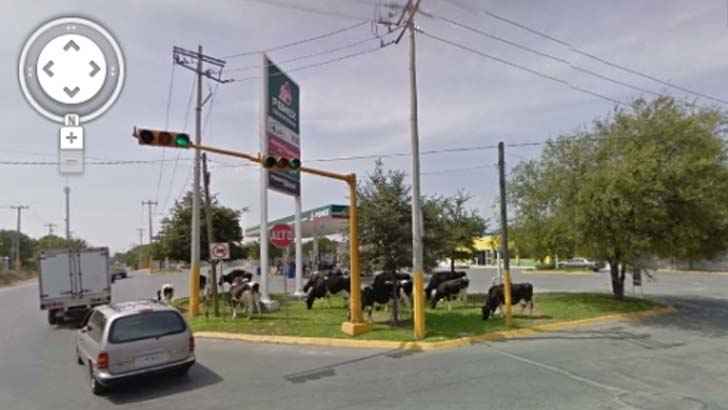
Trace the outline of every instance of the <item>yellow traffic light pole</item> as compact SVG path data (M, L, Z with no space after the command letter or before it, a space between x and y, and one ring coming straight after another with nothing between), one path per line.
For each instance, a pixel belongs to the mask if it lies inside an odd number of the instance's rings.
M368 332L369 328L367 323L363 321L361 306L361 275L360 271L358 225L357 194L356 174L342 174L301 166L299 171L346 182L349 188L350 199L349 214L350 238L350 306L351 316L349 321L342 323L342 332L352 336ZM224 149L190 143L189 148L243 159L262 164L261 158L255 155ZM198 306L190 305L190 311L197 311ZM191 304L200 302L191 299Z

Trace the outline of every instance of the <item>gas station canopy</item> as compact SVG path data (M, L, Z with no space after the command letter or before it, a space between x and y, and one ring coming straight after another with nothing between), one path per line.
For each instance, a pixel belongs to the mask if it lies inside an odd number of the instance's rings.
M311 238L317 236L323 236L335 234L341 234L345 232L348 222L348 205L340 205L332 204L301 212L301 218L302 234L303 238ZM295 214L289 216L268 222L268 229L277 224L286 224L293 225L295 221ZM260 225L245 229L245 237L259 237L260 231Z

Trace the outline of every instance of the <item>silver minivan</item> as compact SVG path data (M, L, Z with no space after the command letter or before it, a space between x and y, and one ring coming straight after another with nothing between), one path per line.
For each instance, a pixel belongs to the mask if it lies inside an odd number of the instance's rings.
M195 362L194 345L194 338L184 318L176 309L154 300L117 303L95 307L85 318L76 338L76 352L78 363L87 367L90 386L93 394L100 394L116 382L140 375L161 372L168 372L184 375Z

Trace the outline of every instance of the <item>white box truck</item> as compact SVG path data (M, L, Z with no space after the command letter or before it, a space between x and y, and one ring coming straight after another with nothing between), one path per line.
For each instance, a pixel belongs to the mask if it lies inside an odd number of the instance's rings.
M68 316L83 315L86 310L94 306L110 303L111 299L111 285L109 267L109 248L102 248L74 249L59 249L42 252L40 256L40 273L39 278L40 306L42 310L48 310L48 322L52 325L64 320Z

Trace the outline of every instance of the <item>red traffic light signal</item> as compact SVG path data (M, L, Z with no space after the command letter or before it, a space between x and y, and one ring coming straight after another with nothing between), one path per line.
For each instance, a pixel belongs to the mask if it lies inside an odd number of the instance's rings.
M188 134L184 133L158 130L135 128L134 131L133 136L138 139L139 145L149 145L182 148L189 148L190 144L190 138Z
M289 170L296 171L300 169L301 165L300 159L296 158L288 158L280 156L273 156L269 155L262 158L261 165L265 168L270 169Z

